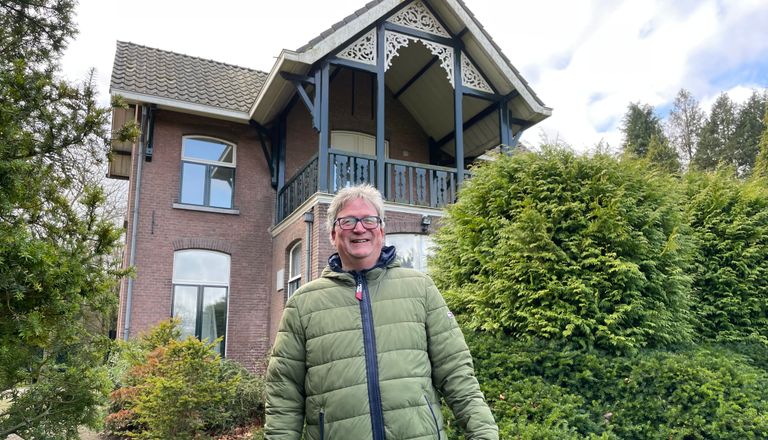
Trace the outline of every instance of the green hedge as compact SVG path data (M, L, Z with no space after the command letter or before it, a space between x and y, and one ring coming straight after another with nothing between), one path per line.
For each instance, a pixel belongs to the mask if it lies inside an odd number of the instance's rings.
M453 310L469 317L468 327L526 338L539 338L562 341L584 348L596 347L618 353L632 352L648 346L658 347L691 340L689 313L690 278L686 273L691 249L685 238L681 194L675 180L637 160L621 160L602 154L587 158L562 149L548 149L539 154L532 153L503 156L473 170L473 176L464 187L456 204L448 209L448 215L436 237L438 249L431 263L433 276Z
M728 169L713 173L687 173L685 181L685 189L689 202L687 208L692 237L696 246L695 267L693 274L694 310L698 319L697 331L705 338L721 341L753 340L768 345L768 185L766 180L756 179L746 182L736 179Z
M768 438L768 372L754 365L753 360L721 346L699 346L681 347L674 351L642 350L634 355L618 356L596 351L572 350L562 344L545 341L520 342L507 337L467 331L467 339L474 355L478 379L500 427L502 439L573 439L590 438L621 439L755 439ZM454 429L450 438L461 438Z

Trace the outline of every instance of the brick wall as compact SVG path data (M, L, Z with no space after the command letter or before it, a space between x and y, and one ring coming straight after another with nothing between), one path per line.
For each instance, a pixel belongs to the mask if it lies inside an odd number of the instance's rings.
M231 256L228 314L227 356L251 368L260 365L269 347L270 276L272 272L271 239L268 229L274 216L275 194L270 185L269 171L255 130L246 125L160 110L157 114L154 135L154 154L151 162L143 162L136 251L136 271L132 299L131 336L135 336L171 316L173 255L175 250L186 248L199 248L223 251ZM236 171L234 197L234 207L240 211L238 215L203 212L172 208L179 198L182 136L195 134L216 137L236 144Z

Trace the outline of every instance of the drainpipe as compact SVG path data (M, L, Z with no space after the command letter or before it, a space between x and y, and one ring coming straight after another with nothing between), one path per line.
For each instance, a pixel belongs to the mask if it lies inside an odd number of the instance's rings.
M138 143L136 178L135 185L133 207L131 213L132 217L131 228L131 237L129 249L130 254L129 261L129 266L132 267L135 265L136 242L140 195L142 171L142 167L144 160L143 156L144 144L146 140L146 127L148 120L149 105L143 104L141 114L141 132ZM123 336L123 340L128 341L130 334L131 320L132 294L134 278L129 276L127 284Z
M310 282L312 273L311 264L312 234L312 230L314 219L314 215L312 211L307 211L304 215L304 220L306 224L306 257L305 255L306 262L305 266L306 276L306 282Z

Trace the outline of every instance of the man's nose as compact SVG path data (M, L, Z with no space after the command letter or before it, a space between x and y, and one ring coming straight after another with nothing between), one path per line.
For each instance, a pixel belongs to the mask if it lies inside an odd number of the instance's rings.
M357 221L353 229L354 231L359 233L361 232L365 232L366 230L363 225L362 221Z

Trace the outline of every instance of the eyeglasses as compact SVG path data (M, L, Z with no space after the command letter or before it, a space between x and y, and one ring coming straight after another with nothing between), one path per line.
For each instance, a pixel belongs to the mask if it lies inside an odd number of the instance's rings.
M377 216L368 216L360 218L352 216L344 217L336 219L335 223L338 224L341 229L346 230L351 230L355 228L358 222L361 222L364 228L368 230L376 229L382 222L381 218Z

